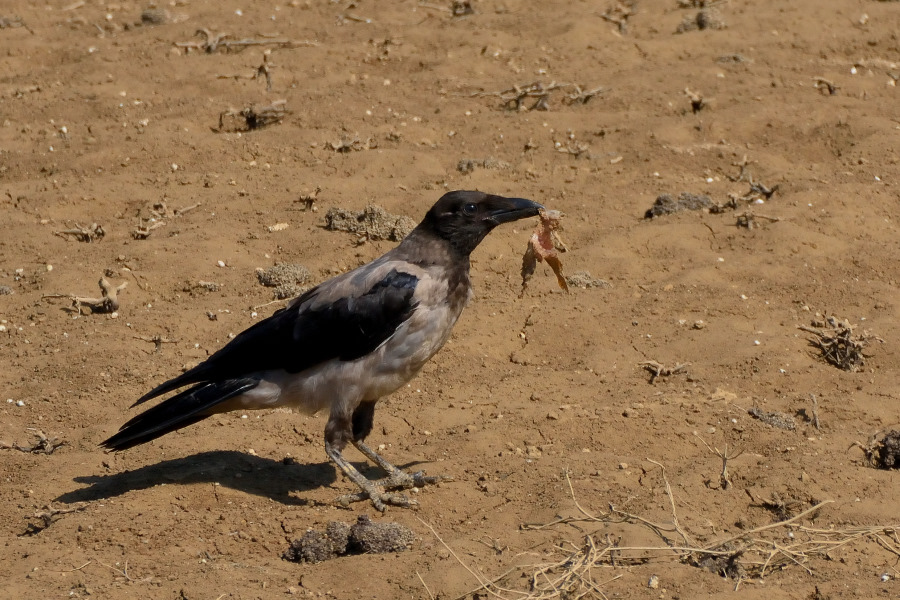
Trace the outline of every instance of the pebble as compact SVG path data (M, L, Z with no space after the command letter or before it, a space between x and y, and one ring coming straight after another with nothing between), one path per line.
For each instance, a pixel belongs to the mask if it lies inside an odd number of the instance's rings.
M649 579L647 584L648 588L653 589L658 589L659 585L659 579L657 575L651 575Z

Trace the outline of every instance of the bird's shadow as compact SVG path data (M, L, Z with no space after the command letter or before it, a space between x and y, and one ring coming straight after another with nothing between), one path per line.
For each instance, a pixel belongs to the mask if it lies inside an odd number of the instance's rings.
M87 502L119 496L130 491L149 488L162 484L174 484L215 483L251 494L270 498L284 504L300 505L309 503L294 494L330 485L336 481L336 470L330 462L310 464L287 463L235 451L208 451L176 459L168 460L123 472L101 475L90 475L75 477L74 481L88 486L59 495L56 501L67 503Z

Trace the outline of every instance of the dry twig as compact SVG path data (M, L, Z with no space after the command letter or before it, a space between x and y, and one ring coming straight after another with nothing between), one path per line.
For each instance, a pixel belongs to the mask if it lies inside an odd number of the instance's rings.
M0 449L14 449L22 452L34 454L51 454L60 447L67 444L55 437L48 437L44 432L39 429L33 428L28 428L38 439L35 443L30 446L22 446L15 444L11 444L0 440Z
M699 112L707 106L701 93L699 92L693 91L688 88L684 88L684 93L688 98L690 100L692 112L695 114Z
M231 34L227 33L220 33L216 34L205 28L200 28L194 33L202 40L187 42L177 42L174 46L188 50L201 50L209 54L215 53L220 48L224 48L226 52L234 50L241 50L253 46L273 46L283 48L294 48L304 46L319 46L316 42L306 40L300 41L279 38L230 40Z
M647 526L663 540L665 546L625 546L617 544L608 547L603 556L605 563L599 561L594 564L608 564L612 566L625 566L642 564L655 559L675 558L685 563L715 571L721 575L735 578L739 583L749 577L764 577L766 573L791 565L797 565L811 573L807 563L814 557L830 558L829 552L845 544L864 538L884 541L890 551L900 555L900 541L893 538L894 544L883 538L896 535L896 528L892 526L879 526L846 530L823 530L797 525L797 521L814 513L832 501L825 500L790 518L751 529L730 537L713 541L701 546L688 543L679 546L659 531L672 531L630 514L627 521ZM619 522L611 516L625 514L619 511L600 517L593 516L577 503L570 481L573 502L585 518L560 519L552 523L584 521L608 523ZM771 538L761 534L782 528L804 532L803 540L782 544L783 533ZM666 486L678 533L684 539L690 537L678 524L671 488ZM595 543L586 545L579 553L590 556L591 548L598 547ZM570 557L567 564L576 565L578 557ZM659 462L649 461L661 467Z
M816 430L820 430L820 421L818 411L818 403L815 394L810 394L813 406L812 411L812 421L814 426Z
M776 222L780 221L780 217L773 217L753 212L753 211L748 210L736 217L736 226L752 230L760 227L760 226L756 219L763 219L772 222Z
M54 234L67 239L67 236L73 236L77 241L84 242L91 242L100 240L105 236L105 232L101 225L94 223L87 227L83 227L76 222L74 228L67 229L53 232Z
M254 72L250 75L236 74L221 74L216 76L221 79L249 79L256 80L264 78L266 82L266 91L271 91L272 87L272 80L271 69L275 66L268 61L272 50L268 49L263 52L263 60L261 64L255 68Z
M813 326L797 325L798 329L815 335L817 337L809 339L809 343L820 350L825 361L846 371L855 372L860 370L864 364L865 358L864 350L872 340L884 343L881 338L874 336L865 330L859 335L854 335L854 327L850 325L848 320L839 320L833 316L826 316L823 321L814 321Z
M114 313L119 309L120 305L118 294L127 286L127 282L124 282L119 285L114 287L105 277L102 276L98 284L101 290L102 298L94 298L77 296L70 294L51 294L43 295L41 299L52 298L67 298L72 300L73 304L73 309L80 314L82 314L82 307L88 308L91 313Z
M676 363L675 367L668 368L654 360L642 361L639 365L638 365L649 371L651 375L649 383L653 384L657 378L670 376L684 372L690 363Z
M176 341L165 338L158 334L151 337L149 336L133 336L133 338L139 340L154 344L155 346L153 352L159 352L163 343L176 343Z
M471 97L500 97L504 109L517 111L528 110L535 110L544 111L549 110L549 102L551 93L556 90L570 90L563 99L566 104L585 104L594 97L605 91L604 87L597 87L586 90L575 84L551 82L546 84L539 81L514 86L505 90L494 92L475 92L467 95ZM532 98L534 102L529 105L526 102Z
M154 230L165 225L165 221L159 220L150 220L145 224L143 219L139 219L139 223L131 233L132 237L137 240L144 240L148 238Z
M636 0L620 0L610 7L603 13L599 16L605 20L616 25L620 34L627 34L627 22L630 17L635 15L637 11L635 7Z
M665 486L666 492L669 499L672 513L672 520L674 528L679 534L686 545L691 545L693 542L689 537L682 529L678 521L676 507L670 484L666 475L665 467L660 463L651 459L646 459L650 462L660 467Z
M315 203L318 199L318 195L322 190L321 186L316 186L315 190L311 193L301 195L295 202L303 203L303 207L299 210L317 212L317 208L315 207Z
M813 77L814 87L825 95L836 95L840 87L830 80L820 77Z
M881 435L878 431L870 437L866 445L864 445L857 441L853 443L850 447L859 447L864 453L868 464L874 468L887 469L896 469L900 468L900 431L893 430Z
M749 161L747 155L744 155L740 162L732 163L732 166L738 167L740 171L737 176L727 176L730 181L735 182L745 181L745 178L752 178L747 167L751 164L757 161Z
M722 463L722 466L720 474L720 489L727 490L733 485L728 472L728 461L735 459L743 454L743 450L739 451L736 454L728 455L728 447L726 443L724 450L720 451L717 447L711 447L700 435L695 432L694 434L704 445L712 453L721 459Z
M88 507L88 504L81 504L73 507L57 509L48 504L41 510L34 513L31 518L39 519L40 523L36 524L32 523L27 524L25 535L34 535L41 532L52 524L58 516L84 510Z

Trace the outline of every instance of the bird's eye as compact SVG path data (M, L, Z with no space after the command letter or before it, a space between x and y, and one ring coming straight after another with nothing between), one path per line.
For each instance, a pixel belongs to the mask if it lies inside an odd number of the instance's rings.
M468 203L463 206L463 211L465 214L470 216L475 214L477 212L477 208L476 204L472 203Z

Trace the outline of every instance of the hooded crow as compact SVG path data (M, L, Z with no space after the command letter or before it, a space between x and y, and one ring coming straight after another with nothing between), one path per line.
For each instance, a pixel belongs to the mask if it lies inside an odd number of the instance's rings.
M147 392L135 405L175 390L184 389L128 421L118 432L101 444L111 450L126 450L219 413L235 410L264 409L287 406L312 414L327 409L329 414L324 433L326 454L362 491L337 498L341 504L368 499L382 512L386 505L409 506L415 502L397 491L440 481L441 477L426 477L423 472L407 474L374 452L364 441L372 428L376 402L409 382L448 339L452 329L471 296L470 254L497 225L538 215L541 205L527 199L503 197L474 191L451 191L440 198L420 223L399 245L374 261L318 285L292 301L289 306L245 330L199 365ZM386 479L367 480L342 454L348 442L388 473Z

